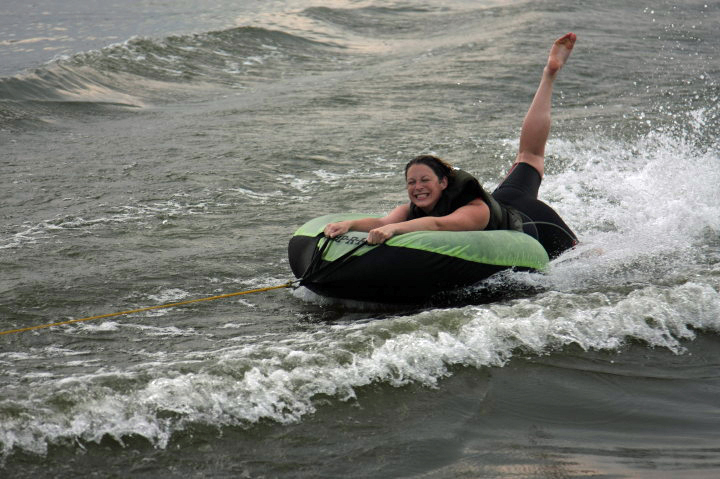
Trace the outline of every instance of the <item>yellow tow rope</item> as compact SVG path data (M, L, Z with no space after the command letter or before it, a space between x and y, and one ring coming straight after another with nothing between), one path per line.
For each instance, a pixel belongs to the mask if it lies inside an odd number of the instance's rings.
M278 289L292 287L298 281L290 281L284 284L268 287L249 290L220 295L167 304L153 306L120 312L106 314L83 318L64 321L50 324L40 325L4 331L0 331L0 335L23 332L70 324L97 319L106 318L153 310L181 306L196 303L227 298L235 296L268 291Z

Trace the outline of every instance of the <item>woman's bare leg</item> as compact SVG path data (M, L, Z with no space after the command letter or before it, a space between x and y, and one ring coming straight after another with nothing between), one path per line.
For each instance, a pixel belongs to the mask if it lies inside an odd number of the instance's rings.
M550 131L551 119L551 103L554 79L556 75L566 62L576 41L576 34L569 33L555 41L551 49L540 83L530 107L525 117L521 131L519 151L517 156L516 163L523 162L532 165L543 177L544 171L544 155L545 145Z

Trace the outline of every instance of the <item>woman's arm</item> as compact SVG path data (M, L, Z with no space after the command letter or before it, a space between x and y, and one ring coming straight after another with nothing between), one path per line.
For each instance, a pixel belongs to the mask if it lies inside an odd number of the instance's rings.
M482 230L487 226L490 216L489 207L482 200L478 198L463 206L448 215L439 217L428 216L407 221L396 222L378 226L369 231L368 244L378 244L386 241L395 235L418 231L471 231Z
M384 217L376 218L371 217L354 220L348 220L335 223L331 223L325 226L324 235L328 237L333 238L351 231L363 231L368 232L374 229L390 224L405 221L409 213L409 204L404 204L397 207Z

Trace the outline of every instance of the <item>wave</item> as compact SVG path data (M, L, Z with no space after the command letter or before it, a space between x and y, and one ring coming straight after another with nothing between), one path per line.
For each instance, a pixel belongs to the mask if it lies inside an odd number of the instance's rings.
M135 223L142 224L146 222L156 221L165 224L172 219L186 216L206 214L210 211L227 208L227 204L214 202L210 199L197 202L188 203L176 198L164 201L112 207L98 215L97 211L87 212L93 216L62 215L35 224L29 223L14 226L14 231L0 238L0 250L17 248L27 245L33 245L62 233L69 234L76 233L82 235L95 228L107 228L117 224Z
M550 141L547 153L553 157L543 184L543 195L576 230L584 244L555 261L547 275L528 275L525 280L543 286L544 291L534 296L490 304L421 311L365 321L283 327L282 334L266 329L252 336L243 330L246 321L239 315L221 326L232 339L213 336L214 328L156 327L148 336L193 338L174 351L171 346L155 349L131 339L143 322L123 321L63 328L67 346L60 348L38 341L22 352L0 352L0 365L6 378L23 378L19 386L11 382L0 399L0 452L5 458L19 451L46 455L51 446L99 443L109 438L122 445L138 437L164 449L176 438L194 434L204 426L215 432L225 426L251 428L268 420L283 423L300 421L331 401L356 401L368 385L383 384L398 387L412 383L435 387L458 367L503 367L515 357L543 355L568 348L619 351L630 341L683 354L683 341L691 340L701 331L720 332L720 213L717 198L720 170L716 137L718 102L687 110L674 121L678 129L657 127L627 140L582 131L582 139ZM191 85L211 82L231 86L287 73L300 61L326 69L343 47L270 30L242 28L222 32L157 40L139 39L55 62L33 77L12 79L1 84L3 101L106 101L145 82ZM171 215L189 216L205 212L204 203L166 202L116 208L97 217L64 216L19 230L4 247L14 248L60 231L69 234L102 225L164 220ZM315 178L287 177L298 196L314 195ZM241 200L271 201L276 194L239 188L229 190ZM188 296L186 290L164 289L148 300L162 302ZM109 365L89 349L92 340L102 340L103 350L118 357ZM137 105L136 92L111 104ZM226 211L224 205L208 201L210 210ZM334 179L321 169L318 184ZM85 90L100 92L106 97L95 99ZM186 77L183 64L193 71Z
M656 242L632 236L643 229L637 224L622 224L638 211L606 197L631 185L642 195L668 180L653 173L667 164L660 145L655 149L648 147L649 165L630 164L620 173L588 164L583 173L617 180L586 196L583 192L575 201L602 214L580 226L589 243L581 253L602 245L602 254L560 259L547 276L534 275L528 280L543 283L548 290L532 297L484 305L430 310L357 322L307 325L301 330L279 337L271 332L248 336L238 320L222 327L238 330L231 340L219 341L200 328L144 326L142 322L126 321L66 328L64 334L90 340L108 335L134 336L139 328L149 328L147 337L194 338L202 344L198 349L117 352L119 367L78 362L87 352L73 348L31 348L23 355L0 352L0 364L7 375L25 374L22 388L8 388L0 403L0 413L4 418L0 436L3 457L19 451L44 455L55 445L74 447L113 441L121 446L139 437L162 449L197 428L253 427L268 420L284 424L300 421L330 401L356 401L367 386L380 383L399 388L410 383L433 387L459 367L502 367L515 357L536 356L569 348L619 351L629 342L639 342L683 354L683 341L692 340L700 330L720 332L720 285L715 281L720 253L713 263L707 256L709 248L719 252L717 241L702 242L704 229L718 230L717 215L708 217L700 212L692 218L682 209L669 219L670 225L657 224L671 198L641 208L645 220L657 226L654 235L668 237ZM672 275L677 259L666 251L678 251L678 242L687 251L698 245L706 256L695 261L681 253L683 269ZM187 291L169 289L150 299L160 302L187 296ZM548 181L551 196L568 192L557 174ZM36 376L23 373L34 363L55 365ZM693 183L700 197L715 178ZM680 187L691 181L692 170L674 180ZM616 223L608 227L606 217L614 213ZM67 220L59 227L76 227L76 221ZM611 165L613 153L600 153ZM699 276L699 267L716 268ZM680 146L674 152L695 153ZM704 207L718 209L707 201Z
M515 357L542 355L567 348L619 351L629 342L637 342L683 354L683 341L691 340L701 331L720 332L720 254L717 189L720 178L717 144L705 142L706 128L714 128L716 105L686 112L685 129L655 129L628 141L597 134L573 141L556 139L547 146L554 162L565 165L561 171L548 171L542 193L574 225L584 245L554 262L548 275L528 275L525 280L543 286L544 291L535 296L494 303L385 316L368 321L305 325L301 330L279 336L269 332L249 336L240 317L221 328L238 331L230 340L219 340L201 328L151 326L148 336L194 338L201 344L197 349L117 352L120 368L78 363L78 356L88 354L83 350L34 347L23 353L0 353L0 365L7 376L25 374L23 388L8 388L0 401L2 454L6 457L17 451L46 455L50 446L99 443L109 438L122 445L131 438L141 438L162 449L197 426L249 428L268 420L284 423L299 421L331 401L355 401L366 386L378 383L398 387L412 383L433 387L459 367L502 367ZM102 222L136 221L159 214L191 215L204 211L204 203L166 203L119 211ZM89 340L109 334L131 336L144 325L127 321L65 328L64 334ZM93 221L67 216L41 226L44 231L92 228ZM185 290L166 289L148 300L160 302L188 296ZM29 364L54 364L37 376L27 375ZM255 194L246 190L231 190L242 197Z
M556 263L550 287L568 291L642 284L670 284L692 278L693 274L705 269L719 252L716 239L720 231L720 213L717 201L717 185L720 181L718 143L706 141L708 131L716 128L717 104L684 112L675 119L677 127L653 129L633 140L616 140L603 135L589 135L578 141L552 141L549 146L550 154L569 161L564 172L548 176L544 184L545 195L558 205L564 218L575 227L583 242L579 248Z
M426 6L413 7L407 6L388 6L378 7L368 6L366 7L345 9L325 7L310 7L303 12L307 16L342 29L352 31L366 35L381 35L394 37L411 32L416 32L418 27L418 20L422 18L436 22L439 12L449 15L443 8Z
M221 31L156 39L139 37L101 49L58 58L43 67L11 77L0 78L0 122L36 118L38 114L38 105L63 105L68 103L100 106L143 107L147 102L177 97L182 88L212 85L243 89L257 82L272 81L291 76L299 71L332 70L334 61L344 48L340 44L312 39L280 31L254 27L239 27Z
M13 397L17 391L8 394L0 404L5 417L0 435L4 456L18 449L45 455L50 444L98 443L109 437L121 444L129 437L143 437L157 447L166 448L172 438L193 425L250 427L266 419L290 424L317 410L319 398L330 397L345 401L356 400L359 389L377 382L399 387L416 382L433 388L456 367L501 367L518 354L538 355L570 345L599 350L620 348L627 337L681 353L681 340L694 338L694 328L720 330L720 292L707 285L692 282L672 287L647 286L626 295L599 293L583 296L555 291L535 298L487 306L428 311L417 314L300 333L278 342L277 338L246 338L245 344L177 355L168 353L149 355L140 366L123 369L102 368L95 372L55 377L51 372L39 377L26 377L27 387L38 392L27 398ZM69 367L76 361L77 351L55 349L29 352L32 357L18 358L13 353L0 355L0 361L8 370L11 364L52 359ZM122 324L110 328L79 327L74 334L94 335L137 326ZM174 330L161 332L163 336L188 333Z
M40 119L51 106L83 105L87 107L117 107L138 108L154 102L183 98L209 86L241 89L294 76L345 70L352 61L348 55L387 52L392 38L424 38L429 34L440 37L447 32L450 25L457 29L457 23L472 24L468 17L485 16L489 7L474 8L460 14L444 7L409 7L403 4L394 6L346 8L310 7L298 12L257 16L255 20L259 26L245 26L195 34L168 36L163 38L137 37L104 48L56 58L44 66L12 77L0 78L0 122ZM411 44L404 42L401 47L407 51ZM427 46L414 46L422 51Z

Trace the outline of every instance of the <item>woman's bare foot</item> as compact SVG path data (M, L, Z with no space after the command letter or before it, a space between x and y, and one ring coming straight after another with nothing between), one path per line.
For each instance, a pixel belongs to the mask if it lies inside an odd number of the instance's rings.
M555 41L552 47L548 58L547 67L548 73L553 75L563 67L571 53L577 38L574 33L568 33Z

